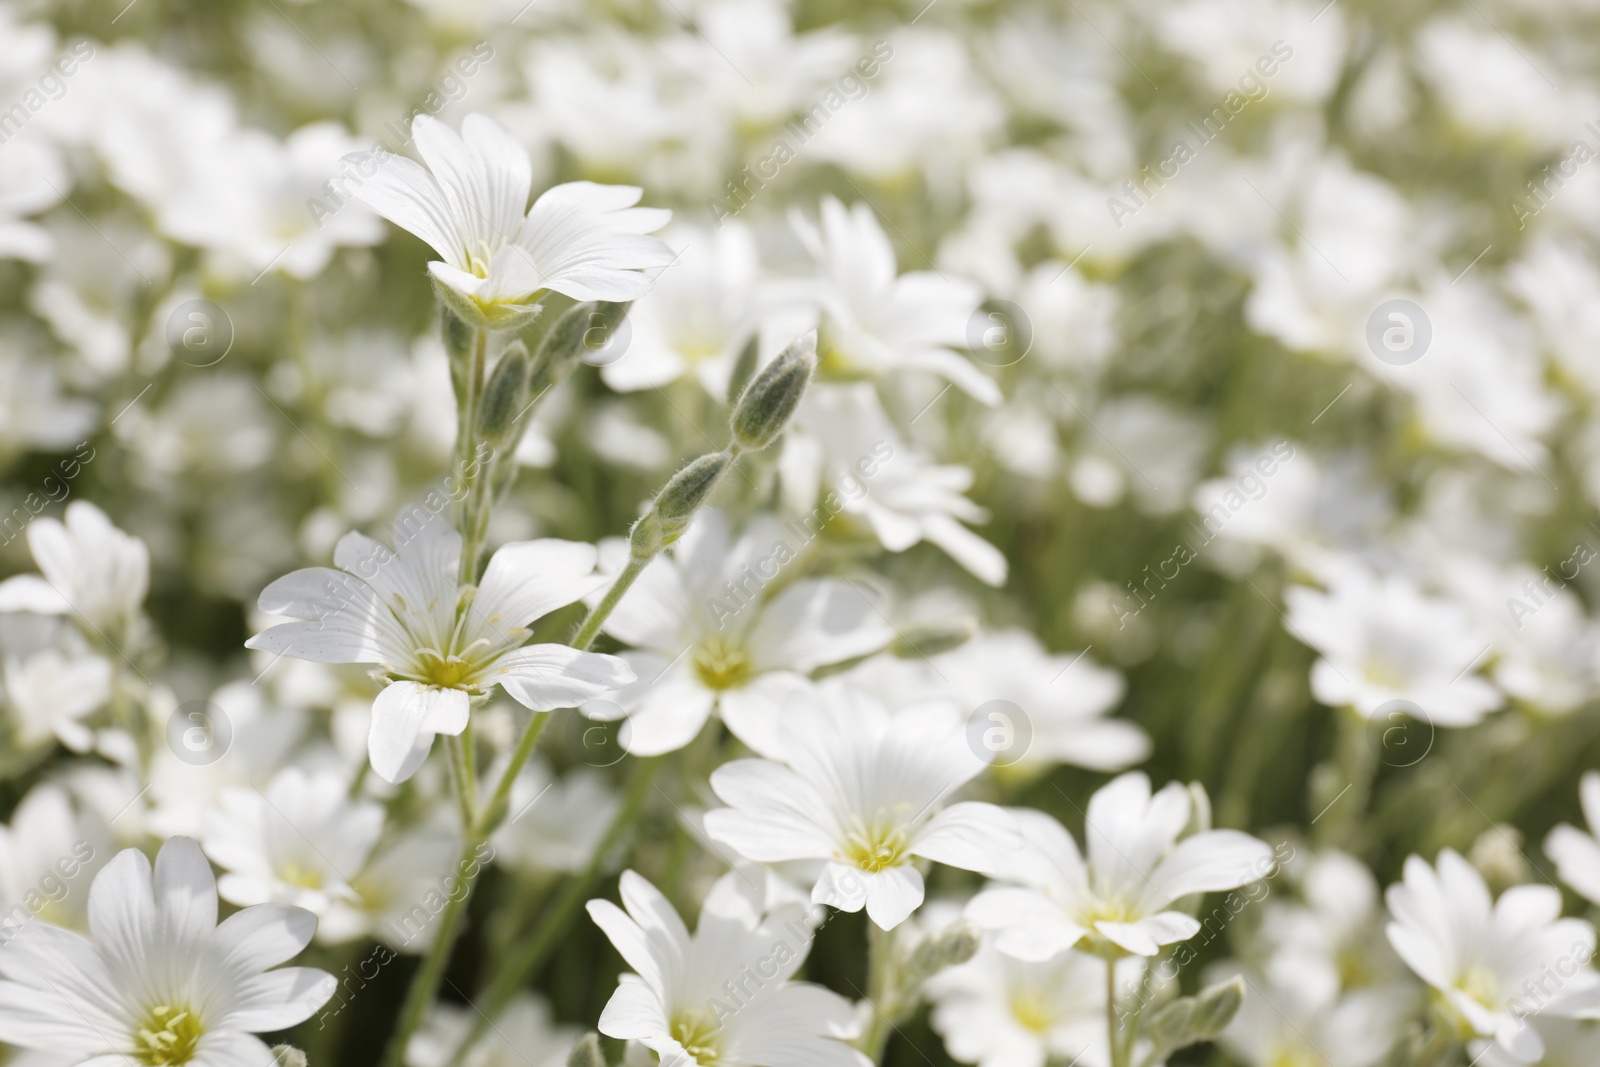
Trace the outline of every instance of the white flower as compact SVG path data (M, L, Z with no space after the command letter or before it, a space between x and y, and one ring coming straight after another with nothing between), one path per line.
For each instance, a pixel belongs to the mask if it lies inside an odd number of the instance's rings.
M541 290L557 291L578 300L633 300L650 290L651 278L640 271L670 264L673 252L663 241L646 235L667 223L669 211L634 207L642 192L637 187L575 182L549 188L528 208L532 168L527 152L499 123L476 113L465 118L461 135L427 114L415 117L411 131L426 168L404 157L386 156L375 164L359 156L346 158L355 167L377 170L353 191L358 200L428 243L442 258L429 264L430 275L493 318L496 311L516 312L530 307Z
M985 723L999 732L983 736L998 765L1041 768L1063 763L1103 771L1121 770L1148 757L1150 742L1144 731L1134 723L1107 718L1107 714L1122 698L1126 686L1121 674L1098 665L1084 654L1049 654L1027 630L1014 629L978 635L956 649L935 658L938 670L949 678L968 708L979 710L989 706ZM1020 721L1008 721L1020 712Z
M1516 885L1494 901L1480 874L1456 852L1446 849L1439 856L1436 869L1414 854L1405 861L1403 882L1389 887L1386 898L1393 920L1387 927L1388 938L1405 963L1440 994L1464 1032L1492 1040L1519 1063L1537 1063L1544 1052L1542 1040L1526 1019L1535 1014L1569 1018L1600 1018L1600 975L1588 964L1595 951L1595 931L1586 921L1561 918L1561 893L1551 885Z
M1086 816L1087 864L1071 834L1049 815L1026 808L1013 811L1027 846L1009 855L1001 878L1016 885L987 888L968 905L967 918L998 933L999 950L1024 960L1045 960L1086 940L1092 946L1146 956L1156 956L1163 946L1192 938L1203 926L1195 917L1172 909L1173 903L1192 894L1233 889L1265 878L1273 869L1273 852L1264 842L1235 830L1205 830L1185 836L1194 808L1190 791L1174 781L1152 796L1150 780L1140 771L1116 777L1091 797Z
M817 297L826 317L819 370L824 374L881 376L896 370L920 370L943 377L985 404L999 403L1000 388L967 357L951 350L968 344L968 324L983 295L976 285L928 271L898 275L894 249L868 204L858 203L849 209L830 196L822 201L820 230L796 210L791 216L792 225L822 274Z
M28 544L43 576L19 575L0 582L0 612L28 612L53 615L71 615L89 628L86 638L121 642L137 620L149 585L149 554L143 542L115 527L97 506L82 500L67 505L64 523L41 516L28 526Z
M1050 961L1028 962L1009 957L986 943L970 961L933 976L927 984L927 995L934 1006L931 1021L953 1059L985 1067L1044 1067L1047 1062L1073 1063L1086 1067L1108 1067L1105 961L1080 952L1068 952ZM1138 962L1125 958L1117 968L1139 967ZM1119 975L1119 983L1132 977Z
M1358 566L1342 568L1329 575L1330 589L1327 593L1296 586L1285 593L1290 633L1322 654L1310 673L1313 694L1319 702L1334 707L1350 706L1363 716L1370 716L1392 701L1409 701L1408 713L1445 726L1469 726L1503 703L1503 695L1485 679L1469 673L1488 649L1489 642L1456 603L1424 595L1407 579L1398 575L1379 577Z
M334 976L313 968L279 966L302 950L314 933L315 919L305 911L273 903L243 910L218 925L215 881L198 845L189 838L172 838L162 847L153 872L145 855L131 848L118 855L96 876L89 899L90 938L42 923L29 924L0 950L0 1039L17 1045L73 1054L85 1062L241 1067L271 1064L270 1051L254 1034L285 1029L307 1019L336 989Z
M7 454L30 449L51 450L75 448L75 462L97 454L85 439L98 421L98 406L90 401L62 395L62 380L53 361L28 352L16 338L0 335L0 450ZM8 540L16 533L17 509L13 508L5 517L4 532ZM44 509L44 497L37 495L21 509L24 515Z
M863 520L886 550L899 553L924 540L935 545L987 585L1003 585L1009 568L1005 555L962 524L987 522L989 512L965 497L975 481L970 467L936 463L931 456L903 442L870 383L847 385L814 384L802 402L792 429L786 434L779 463L787 509L802 514L794 521L813 531L843 514Z
M755 518L735 541L725 516L713 510L702 512L674 548L651 563L606 622L606 632L637 649L622 654L639 680L610 699L583 709L593 717L614 717L619 709L629 716L622 742L633 755L655 755L681 748L696 736L715 709L742 740L758 749L785 699L802 686L803 677L818 668L877 651L894 635L865 593L838 579L805 579L785 586L782 571L805 551L804 531L769 517ZM768 598L764 592L769 583L782 589Z
M474 1008L436 1002L406 1048L405 1067L562 1067L580 1034L578 1027L554 1024L548 1003L537 994L524 991L515 995L495 1019L493 1026L456 1061L450 1058L480 1017Z
M48 782L31 789L17 806L8 825L0 826L0 909L0 945L11 938L23 925L35 920L72 928L82 927L91 875L110 858L110 830L93 815L76 813L65 789Z
M1251 1067L1374 1067L1383 1061L1416 1006L1414 997L1397 996L1393 990L1369 989L1324 999L1308 997L1304 988L1279 986L1249 975L1236 966L1226 965L1208 970L1205 980L1215 983L1243 973L1248 987L1238 1012L1219 1042Z
M1588 771L1582 777L1579 788L1580 801L1588 828L1587 833L1564 823L1552 829L1545 842L1544 851L1556 864L1559 878L1585 899L1600 906L1600 841L1595 836L1600 827L1600 772Z
M246 646L321 662L376 663L389 682L374 701L368 751L375 771L388 782L404 781L423 763L436 733L458 734L466 727L471 699L498 685L520 703L537 711L578 705L634 680L622 660L554 644L524 645L532 621L583 596L604 580L592 574L596 558L594 546L551 539L506 544L496 551L479 586L457 586L461 536L432 516L414 525L397 524L397 552L357 532L346 533L335 548L334 561L343 571L320 567L298 570L273 582L260 595L260 610L304 620L278 625L251 638Z
M513 783L507 818L492 838L497 860L508 867L527 871L577 873L585 869L623 803L600 773L590 768L576 768L557 779L543 761L534 756ZM492 774L498 779L498 768Z
M362 904L350 879L366 862L383 828L384 809L373 801L348 799L349 785L342 775L329 771L308 773L293 765L280 771L263 791L250 787L225 787L217 807L206 813L202 843L207 855L227 872L219 880L219 894L233 904L250 905L276 901L303 908L318 917L318 940L336 942L355 936L367 926L362 916L349 914Z
M595 354L594 361L602 364L601 377L610 388L626 392L662 386L692 371L708 392L720 399L726 396L731 370L755 327L751 306L759 270L758 252L753 234L744 224L732 219L713 231L684 227L668 238L678 254L669 268L661 272L653 288L631 310L627 321L632 335L625 351L610 361L604 351Z
M604 900L590 900L587 910L635 973L624 974L601 1016L598 1029L608 1036L638 1041L659 1054L662 1067L867 1067L868 1059L844 1041L855 1036L859 1025L850 1002L825 988L789 980L805 958L813 932L799 920L799 909L765 918L745 898L723 886L707 897L693 936L664 896L631 869L621 874L620 891L624 909Z
M891 714L880 702L855 686L833 683L818 687L812 707L788 706L773 733L774 759L737 759L712 773L711 786L728 807L706 814L707 833L748 859L765 863L821 859L827 863L812 889L812 901L852 912L865 908L872 921L887 930L905 920L924 900L924 881L915 861L926 860L990 874L997 869L998 857L1019 845L1009 815L994 805L976 801L944 805L949 796L984 769L985 764L969 747L964 718L953 703L922 703Z
M74 752L87 752L93 745L94 733L81 721L106 704L112 692L112 668L104 658L93 654L69 655L52 648L45 648L24 659L7 658L4 664L4 691L15 734L14 741L21 748L31 747L54 736Z

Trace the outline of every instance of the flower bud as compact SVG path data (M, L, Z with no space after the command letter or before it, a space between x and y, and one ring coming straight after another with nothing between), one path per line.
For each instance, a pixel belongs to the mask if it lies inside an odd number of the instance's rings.
M735 405L754 374L759 354L759 335L753 335L741 351L732 370L727 389L727 402L731 405Z
M1195 996L1179 998L1164 1007L1151 1018L1146 1029L1146 1035L1162 1055L1200 1042L1214 1040L1229 1026L1241 1006L1244 992L1244 980L1237 976L1229 980L1206 988Z
M478 428L481 438L497 446L505 444L526 404L530 360L526 348L521 341L514 341L504 352L486 384L478 416Z
M917 984L947 968L967 962L975 955L980 943L979 931L971 923L960 921L939 933L924 940L911 952L907 970Z
M816 368L816 331L813 330L791 344L746 387L734 409L730 423L733 437L739 447L751 450L764 449L780 435L792 416Z
M608 342L627 315L631 302L602 302L582 302L567 310L546 332L533 355L529 386L530 395L537 396L563 378L572 368L580 357L603 347Z
M305 1052L293 1046L286 1044L282 1044L271 1047L271 1053L278 1067L307 1067L308 1059Z
M733 456L725 451L700 456L679 470L656 495L649 510L635 525L630 535L630 550L634 558L648 559L678 539L687 528L694 515L706 501L733 461Z
M573 1048L567 1060L567 1067L608 1067L596 1033L590 1032L578 1041Z

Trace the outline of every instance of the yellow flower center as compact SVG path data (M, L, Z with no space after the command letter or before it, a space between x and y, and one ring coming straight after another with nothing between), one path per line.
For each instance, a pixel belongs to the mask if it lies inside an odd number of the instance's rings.
M882 821L850 831L846 837L842 858L864 871L874 873L901 865L904 861L909 842L906 830L895 821Z
M697 677L708 688L718 691L742 687L752 676L752 666L749 656L740 644L720 637L713 637L698 647L693 654L692 661Z
M138 1062L154 1067L164 1067L189 1063L195 1054L196 1048L203 1033L202 1025L193 1011L172 1005L159 1005L152 1008L143 1026L135 1032L135 1047L132 1055Z
M707 1012L702 1010L685 1012L674 1017L670 1025L670 1034L701 1067L715 1067L721 1055L717 1040L721 1028Z
M1036 991L1028 990L1014 994L1010 1004L1012 1014L1019 1024L1030 1031L1042 1034L1048 1032L1056 1022L1043 997Z
M323 887L324 879L323 872L312 867L303 865L297 861L289 861L279 873L280 880L288 884L307 889L319 889Z
M1497 978L1492 970L1480 963L1469 968L1460 975L1455 984L1457 989L1470 998L1492 1011L1499 1011L1503 1005Z

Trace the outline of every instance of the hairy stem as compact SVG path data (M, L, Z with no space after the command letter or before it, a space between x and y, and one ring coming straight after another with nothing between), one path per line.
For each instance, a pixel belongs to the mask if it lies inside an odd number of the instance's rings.
M636 580L651 560L630 556L628 563L600 602L589 612L571 643L574 648L587 651L592 645L604 623L620 601L622 597Z
M868 941L868 981L867 1000L872 1009L870 1021L861 1039L861 1049L874 1064L881 1063L893 1028L894 1002L894 977L893 936L891 931L885 931L869 918L867 923Z

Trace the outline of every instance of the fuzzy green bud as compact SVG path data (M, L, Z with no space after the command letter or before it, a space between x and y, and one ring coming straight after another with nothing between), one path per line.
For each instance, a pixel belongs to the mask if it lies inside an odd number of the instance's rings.
M782 433L804 394L817 365L816 348L817 335L815 329L791 344L750 382L741 395L731 417L730 424L734 441L742 448L754 451L766 448Z
M636 558L650 558L680 537L733 462L733 456L727 451L701 455L679 470L656 495L649 510L636 524L630 536L630 552Z
M526 348L521 341L514 341L505 350L485 386L478 417L478 430L481 437L497 446L505 444L526 404L530 360Z
M567 1067L608 1067L600 1045L598 1034L590 1032L578 1041L573 1048L567 1060Z
M910 977L918 984L947 968L967 962L975 955L980 943L980 933L971 923L960 921L936 935L926 938L911 951L907 966Z
M472 357L475 337L474 327L447 306L442 306L441 311L441 330L446 350L452 361L468 362Z
M1165 1006L1150 1019L1146 1029L1146 1036L1163 1054L1217 1038L1230 1024L1241 1006L1244 993L1243 978L1235 977L1227 981L1205 988L1197 996L1179 998Z
M538 396L562 379L572 368L579 358L603 348L611 339L627 315L631 302L602 302L582 302L567 310L543 336L533 354L529 385L531 395Z
M891 642L888 651L899 658L917 658L933 655L960 647L975 636L977 628L974 619L958 619L946 622L928 622L906 628Z
M754 374L759 356L759 335L753 335L742 349L731 372L726 395L727 402L730 406L735 405Z

